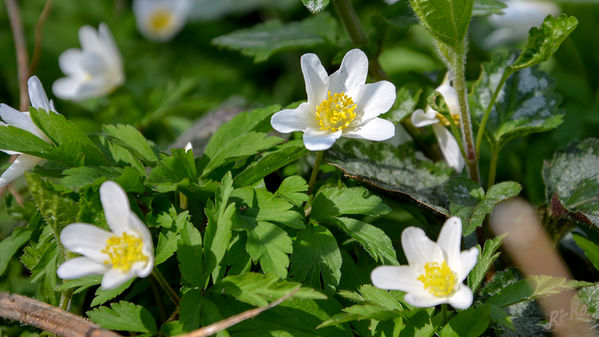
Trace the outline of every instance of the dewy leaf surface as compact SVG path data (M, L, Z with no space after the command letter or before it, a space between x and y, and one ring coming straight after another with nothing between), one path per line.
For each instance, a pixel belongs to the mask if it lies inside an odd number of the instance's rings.
M329 0L302 0L302 2L306 8L312 12L312 13L316 13L321 11L328 6L329 2Z

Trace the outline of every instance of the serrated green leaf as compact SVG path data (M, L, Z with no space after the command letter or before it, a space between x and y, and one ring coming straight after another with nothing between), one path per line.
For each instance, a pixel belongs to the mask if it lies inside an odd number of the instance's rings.
M328 150L324 160L328 163L342 170L345 175L403 201L413 203L436 215L449 217L449 205L444 187L454 171L442 161L434 163L425 158L423 154L414 150L412 143L395 146L391 144L382 142L366 142L354 140L339 139L330 151Z
M543 23L540 27L532 27L529 32L529 37L527 45L521 54L509 67L513 70L520 70L540 63L548 60L557 50L561 44L577 26L578 20L573 16L569 16L563 14L556 18L550 15L546 17Z
M98 184L100 181L109 180L113 180L119 176L122 172L121 170L113 167L96 166L92 167L86 166L81 166L68 169L63 171L64 176L61 181L62 185L76 191L82 188Z
M302 2L306 8L312 12L313 14L321 11L328 6L329 2L329 0L302 0Z
M499 252L495 253L501 244L503 239L507 234L503 234L505 235L495 237L486 241L484 247L481 252L479 245L479 254L477 262L475 266L469 274L467 283L469 288L475 293L489 268L499 256L501 254Z
M599 231L599 139L591 138L574 142L556 152L551 162L544 162L543 177L546 187L546 197L549 204L552 217L575 221L584 224L591 230Z
M196 289L190 289L189 291L185 292L181 298L180 305L180 309L179 319L181 323L183 328L183 332L189 332L199 328L201 321L201 313L202 309L201 302L202 293Z
M390 238L386 235L384 231L372 225L355 219L343 217L335 217L330 221L338 226L365 248L365 249L375 261L388 265L399 265L396 256L395 249L394 249Z
M11 126L0 126L0 148L7 150L24 153L38 157L53 160L51 159L56 159L55 152L52 146L48 143L34 135L24 130Z
M371 194L366 188L360 187L345 188L331 187L325 187L318 192L312 204L312 208L310 218L317 220L322 220L341 215L370 215L374 216L383 215L389 213L391 209L385 205L380 197Z
M190 221L184 221L178 229L181 238L177 244L177 258L179 262L179 269L181 273L182 281L193 286L203 286L202 277L204 271L203 267L202 242L202 238L200 232L193 225Z
M591 262L595 268L595 269L599 270L599 245L578 233L572 233L573 238L576 243L584 252L584 253Z
M259 261L262 269L265 273L274 273L282 278L287 278L287 269L289 265L289 259L288 254L292 253L293 247L292 240L286 232L274 224L264 221L258 221L255 226L247 231L247 241L246 248L253 261Z
M240 29L228 34L217 37L211 42L220 47L224 47L235 50L240 50L242 54L249 56L254 58L254 62L261 62L266 60L273 54L280 51L304 48L312 48L332 40L331 35L335 33L337 29L337 25L334 19L325 13L313 16L298 22L283 23L277 20L268 21L254 26L250 28Z
M178 242L180 238L180 234L178 232L178 228L166 229L163 228L160 232L158 236L158 243L156 247L155 256L155 260L154 264L156 266L167 260L169 258L177 251L178 246Z
M444 326L440 333L440 337L477 337L482 335L486 330L489 324L489 320L491 305L479 305L481 306L471 307L465 310L461 311Z
M192 184L197 183L198 175L193 152L180 149L171 149L171 155L160 154L160 160L150 173L147 182L148 184L156 185L156 190L160 192L167 192L190 189Z
M54 231L56 235L68 224L76 222L78 208L77 203L56 190L55 186L44 180L39 176L33 173L29 172L25 175L31 193L38 209L46 222Z
M279 187L275 193L275 197L281 197L283 198L295 206L299 207L310 198L307 196L308 185L302 177L298 176L291 176L284 179Z
M61 292L69 289L78 288L72 294L76 294L92 286L99 285L101 282L103 275L93 275L91 276L87 276L71 280L63 280L63 283L61 285L57 286L55 290Z
M31 272L29 279L30 282L36 282L38 287L38 298L52 305L57 305L61 295L55 291L57 280L56 270L57 270L59 256L55 237L49 226L45 226L39 236L37 242L30 242L24 249L21 261Z
M9 262L20 248L28 242L32 235L32 230L28 228L22 227L17 227L12 231L11 235L7 237L0 242L0 275L3 275L7 267Z
M145 161L151 163L158 161L157 150L154 149L155 146L148 140L135 128L129 125L117 124L119 125L103 125L102 130L108 137L112 141L128 149L137 155Z
M112 299L118 296L130 287L133 282L134 282L135 278L132 278L121 285L115 288L110 289L106 289L99 287L96 289L95 296L90 305L92 307L103 304Z
M141 306L129 302L121 301L117 303L112 303L110 307L100 307L86 312L87 316L93 321L106 329L122 331L141 332L149 332L153 333L157 332L156 324L150 312Z
M295 280L309 284L318 289L322 289L327 293L333 293L339 283L341 276L341 270L342 258L336 240L330 231L325 227L318 225L308 226L304 229L300 230L294 245L293 253L291 259L291 267L290 272Z
M440 41L456 50L461 48L468 30L473 8L474 0L410 0L411 6L423 25L435 39Z
M256 221L265 221L278 223L296 229L304 228L304 217L293 205L283 198L277 197L263 188L253 188L247 187L235 190L232 194L239 209L240 218L249 226L254 226Z

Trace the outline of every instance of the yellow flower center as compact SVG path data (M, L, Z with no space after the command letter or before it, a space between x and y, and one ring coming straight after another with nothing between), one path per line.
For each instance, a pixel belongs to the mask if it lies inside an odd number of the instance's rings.
M333 96L329 91L326 99L321 102L317 107L315 117L319 124L322 130L327 130L334 132L347 128L357 115L355 113L356 105L351 98L344 93L335 93Z
M143 241L138 237L124 233L120 236L115 235L107 239L105 248L101 252L108 255L108 259L103 264L111 264L115 268L119 269L124 272L128 272L134 263L139 262L144 262L148 261L148 257L142 253Z
M441 123L447 127L451 126L450 125L450 121L443 115L439 113L436 113L436 118L440 120ZM454 115L452 114L451 116L453 121L455 125L459 124L460 119L460 115Z
M444 297L453 293L456 282L456 276L448 266L445 260L440 266L437 262L428 263L424 266L425 272L418 277L418 280L422 282L426 290L431 294L437 297Z
M166 10L161 9L152 13L149 18L149 21L151 29L156 32L160 32L170 27L173 21L173 16L171 12Z

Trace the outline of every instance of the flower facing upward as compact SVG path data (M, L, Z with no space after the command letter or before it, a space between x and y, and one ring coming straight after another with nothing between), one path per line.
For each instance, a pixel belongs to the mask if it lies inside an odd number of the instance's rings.
M11 126L19 128L32 134L49 143L50 141L46 134L37 127L31 119L29 111L22 112L2 103L0 106L0 115L4 122L0 122L0 126ZM44 159L29 155L12 151L0 149L2 151L10 155L19 155L4 173L0 177L0 187L9 183L22 175L26 171L31 169ZM42 109L48 112L52 111L57 113L52 102L48 100L40 80L35 76L28 78L28 91L31 104L34 108Z
M417 127L422 127L431 125L434 133L437 139L444 158L448 165L458 172L462 171L465 165L465 162L462 155L457 141L452 134L447 128L451 122L428 105L425 112L421 109L415 110L411 116L412 123ZM449 73L441 85L434 90L441 94L444 99L452 117L455 123L459 126L460 111L457 92L450 84L451 79Z
M55 95L63 99L78 100L104 96L123 83L125 79L121 55L107 26L101 22L97 31L89 26L82 26L79 31L79 38L82 49L68 49L59 56L59 65L62 71L67 77L61 78L54 82L52 89Z
M106 181L100 188L100 196L107 222L112 232L104 230L92 225L83 223L74 223L67 226L61 231L60 238L62 243L68 250L83 255L66 261L57 270L58 276L63 279L73 279L96 274L104 274L101 284L102 288L109 289L117 287L135 276L146 277L152 271L154 263L153 244L149 230L129 208L129 202L125 191L117 184L111 181Z
M340 136L380 141L386 140L394 136L395 129L394 124L377 116L389 110L394 103L396 94L394 85L387 81L365 84L368 70L368 61L366 56L360 49L352 49L344 56L339 70L329 76L318 58L315 54L304 54L301 58L301 67L305 82L308 101L301 104L295 109L285 109L274 114L271 119L271 124L274 129L283 133L302 131L304 144L308 150L314 151L327 150Z
M169 40L182 29L186 21L188 13L190 9L190 4L189 0L135 0L133 3L133 8L136 19L138 29L143 35L149 39L157 41L164 41Z
M416 307L429 307L444 303L448 303L458 309L466 309L472 304L473 296L471 291L463 282L476 263L478 256L478 250L475 246L469 250L460 252L460 244L462 233L461 219L451 216L442 227L437 243L430 240L421 228L409 227L403 231L401 239L403 249L409 264L408 266L380 266L374 269L371 274L371 279L375 287L385 289L406 291L405 301Z

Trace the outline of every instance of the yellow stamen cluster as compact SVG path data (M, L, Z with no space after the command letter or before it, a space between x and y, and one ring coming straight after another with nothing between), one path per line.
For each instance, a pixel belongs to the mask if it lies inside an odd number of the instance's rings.
M160 32L168 28L172 23L173 19L173 15L170 11L164 10L157 10L150 15L149 19L150 27L156 32Z
M443 115L439 113L436 113L436 118L440 120L441 123L447 127L451 126L450 125L450 121ZM451 114L454 124L459 125L460 117L460 115L457 115Z
M422 282L427 291L434 296L439 297L444 297L452 294L455 290L456 280L456 276L448 266L445 260L440 266L437 262L428 263L424 266L425 272L417 278Z
M329 91L326 99L321 102L317 107L315 117L319 124L321 129L335 132L347 128L356 116L355 110L356 106L351 97L348 96L344 93L335 93L333 96Z
M124 233L120 236L115 235L107 239L105 248L101 252L108 255L108 259L103 264L111 264L113 268L119 269L124 272L128 272L134 263L147 261L149 258L142 253L143 241L138 237Z

